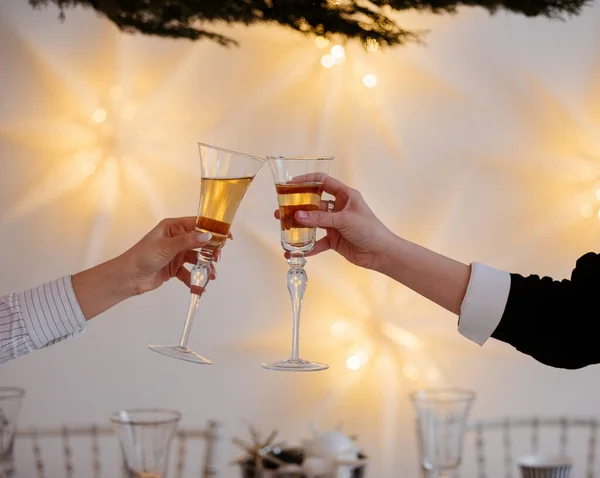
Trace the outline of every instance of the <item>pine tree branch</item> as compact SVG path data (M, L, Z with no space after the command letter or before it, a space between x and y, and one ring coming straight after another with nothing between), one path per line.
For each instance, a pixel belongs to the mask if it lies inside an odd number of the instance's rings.
M42 8L52 4L58 6L63 20L66 9L80 6L92 9L111 20L118 28L126 32L194 40L205 39L215 41L224 46L237 45L235 40L204 28L208 24L220 23L251 25L261 23L278 24L306 34L329 36L336 35L349 39L358 39L364 44L371 40L377 40L379 44L391 46L420 41L422 33L404 30L392 18L393 13L408 10L427 11L436 14L453 14L460 6L481 7L493 14L501 9L531 17L541 16L562 19L566 16L577 15L590 0L49 0L27 0L35 8Z

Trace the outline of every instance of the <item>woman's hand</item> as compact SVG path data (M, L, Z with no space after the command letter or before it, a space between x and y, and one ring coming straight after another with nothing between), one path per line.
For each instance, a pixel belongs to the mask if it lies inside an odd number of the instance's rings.
M190 283L190 271L185 267L185 263L196 264L198 255L194 249L200 248L210 240L210 234L200 234L195 231L195 217L180 218L163 220L136 244L120 256L90 269L73 275L72 280L74 289L84 315L88 320L129 297L151 291L159 287L171 278L176 277L189 287ZM216 278L215 264L211 264L211 280ZM220 249L215 254L215 261L219 261Z
M379 270L387 248L395 236L373 213L358 191L331 177L327 177L323 185L323 191L335 196L335 206L333 212L326 212L328 201L322 200L319 211L297 211L294 218L300 223L308 227L318 227L326 230L326 236L316 242L314 249L305 255L314 255L332 249L354 264L369 269ZM275 213L276 218L280 217L278 209Z
M195 216L175 219L166 219L161 222L136 244L117 259L121 261L135 288L135 294L141 294L154 290L170 279L176 277L189 287L190 283L190 271L184 267L184 263L197 264L197 253L194 249L201 247L210 240L211 234L200 234L195 231ZM216 278L215 264L211 264L211 280ZM215 258L217 261L219 255L215 254Z

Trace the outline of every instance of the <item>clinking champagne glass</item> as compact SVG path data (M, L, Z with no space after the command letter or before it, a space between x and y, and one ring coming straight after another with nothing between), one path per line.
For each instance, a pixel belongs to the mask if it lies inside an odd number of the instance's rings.
M211 364L211 361L201 356L187 347L190 332L195 313L210 278L210 268L217 251L223 247L227 239L236 212L248 188L255 176L266 161L260 158L201 143L198 143L201 161L201 174L200 197L196 226L196 231L200 233L210 233L212 237L208 243L197 250L198 263L191 269L191 295L188 313L180 342L176 345L148 345L151 350L173 358L200 364Z
M288 261L290 268L287 274L287 286L291 297L292 309L292 340L291 357L275 363L262 364L263 368L271 370L300 372L326 370L328 365L301 359L299 355L299 326L302 302L307 283L307 277L304 267L306 263L305 254L314 248L316 237L316 228L307 227L297 222L294 216L297 211L319 210L324 182L328 175L333 157L267 157L275 183L279 206L281 229L281 242L283 249L290 254Z

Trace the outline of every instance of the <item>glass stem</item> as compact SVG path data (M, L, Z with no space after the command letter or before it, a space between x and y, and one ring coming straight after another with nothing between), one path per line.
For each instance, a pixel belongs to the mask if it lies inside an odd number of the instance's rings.
M189 337L194 317L201 297L210 279L210 269L211 261L202 257L200 251L198 254L198 261L191 270L190 287L191 294L188 315L184 327L180 343L180 347L187 348L187 344Z
M299 335L300 317L302 302L307 283L307 276L304 267L306 260L303 252L292 252L288 261L290 268L287 274L287 286L291 297L292 311L292 341L291 360L295 361L299 360Z

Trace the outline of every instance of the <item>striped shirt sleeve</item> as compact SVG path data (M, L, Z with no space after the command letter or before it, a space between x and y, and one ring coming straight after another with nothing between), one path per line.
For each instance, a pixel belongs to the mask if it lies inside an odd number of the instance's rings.
M86 326L86 320L82 312L72 287L71 276L65 276L56 280L22 292L10 294L0 298L0 364L37 349L43 348L83 332Z

